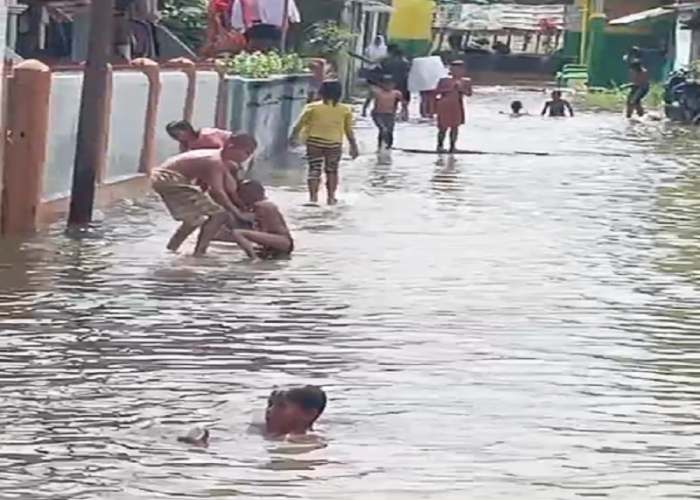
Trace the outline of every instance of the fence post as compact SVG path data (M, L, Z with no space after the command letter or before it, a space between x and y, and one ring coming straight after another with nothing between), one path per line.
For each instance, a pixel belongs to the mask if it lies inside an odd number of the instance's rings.
M176 58L168 61L165 66L166 68L179 69L188 77L188 86L183 111L183 119L191 122L194 110L194 106L196 95L196 77L197 75L196 66L194 62L186 58ZM196 124L194 125L197 127L200 125Z
M42 200L43 177L48 138L49 106L51 87L51 72L49 67L37 60L26 60L15 66L14 73L7 90L7 128L9 135L6 144L3 178L4 190L2 229L2 234L14 234L32 232L37 229L37 213Z
M160 97L161 86L159 65L150 59L142 58L131 61L132 66L143 72L149 83L146 114L145 112L144 136L140 159L140 165L139 172L149 175L153 166L154 149L157 115Z
M229 82L226 78L227 74L228 74L226 68L222 65L216 64L215 69L219 77L219 80L217 88L217 98L215 112L215 127L222 129L229 129L230 125L228 122L228 118Z

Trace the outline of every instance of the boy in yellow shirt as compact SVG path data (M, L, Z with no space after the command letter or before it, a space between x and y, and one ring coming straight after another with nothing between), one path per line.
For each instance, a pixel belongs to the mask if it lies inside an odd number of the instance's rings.
M325 81L320 85L319 94L321 100L306 105L292 131L290 139L291 144L295 143L303 131L307 152L309 201L317 205L322 171L326 174L327 204L332 205L337 203L336 194L339 178L338 172L342 151L343 140L345 136L350 144L350 154L353 159L359 155L357 144L354 134L352 110L349 106L340 103L342 92L342 87L339 81Z

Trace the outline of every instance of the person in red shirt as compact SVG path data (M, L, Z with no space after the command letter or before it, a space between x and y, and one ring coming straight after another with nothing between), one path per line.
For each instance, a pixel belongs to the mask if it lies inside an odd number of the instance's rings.
M465 117L464 96L472 96L472 88L470 79L466 77L466 72L463 61L453 61L450 65L450 76L440 79L436 90L437 96L436 110L438 130L437 145L438 152L444 152L444 141L449 131L450 148L448 152L455 153L459 131L459 127L465 123Z
M222 148L228 139L233 135L231 131L215 128L202 128L198 130L194 128L192 124L185 120L169 122L166 126L166 130L171 137L180 143L180 152L201 149L218 149Z
M209 0L207 6L207 24L205 40L200 52L202 56L212 58L223 53L235 54L241 51L245 48L247 42L243 34L231 27L230 19L231 11L231 0Z

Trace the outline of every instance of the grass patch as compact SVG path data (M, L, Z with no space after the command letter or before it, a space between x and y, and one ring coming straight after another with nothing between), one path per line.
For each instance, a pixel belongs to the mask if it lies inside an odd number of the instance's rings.
M596 89L575 94L574 101L579 108L596 111L601 111L620 112L625 110L628 91L625 87L617 87L610 89ZM649 92L643 101L645 108L656 109L663 107L663 84L657 83L652 83Z

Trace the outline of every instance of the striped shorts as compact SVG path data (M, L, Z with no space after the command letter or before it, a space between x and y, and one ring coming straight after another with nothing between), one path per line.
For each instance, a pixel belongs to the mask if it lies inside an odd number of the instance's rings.
M313 180L320 179L322 172L329 174L334 174L338 172L340 162L342 155L342 144L338 143L329 143L326 141L313 138L309 138L306 142L307 157L308 165L308 178Z

